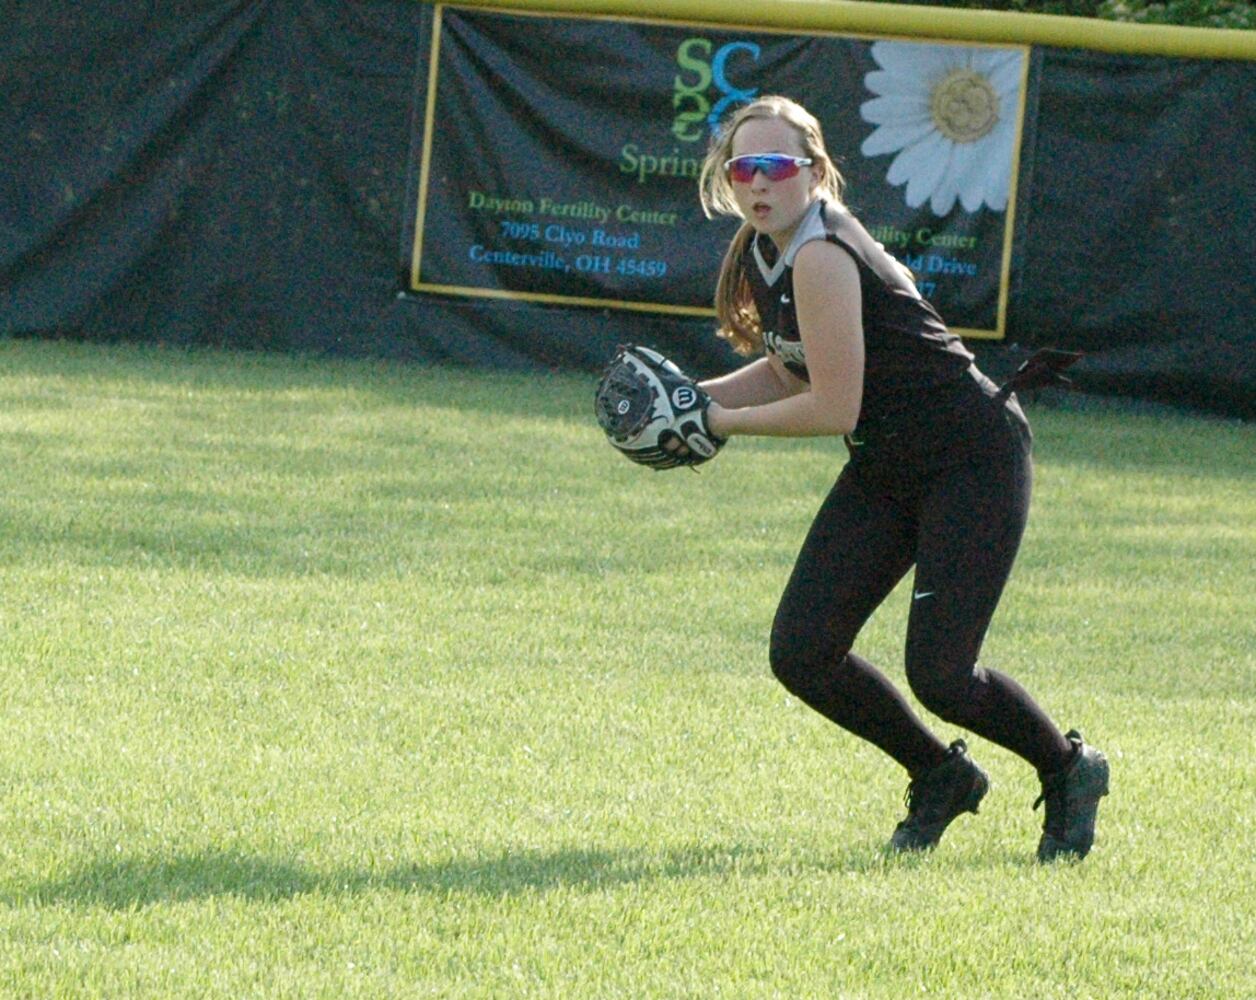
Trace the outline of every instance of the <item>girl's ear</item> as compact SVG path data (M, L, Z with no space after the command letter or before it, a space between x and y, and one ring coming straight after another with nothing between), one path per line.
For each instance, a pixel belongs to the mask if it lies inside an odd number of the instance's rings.
M813 175L810 190L812 197L823 187L826 176L826 166L821 162L815 162L809 168Z

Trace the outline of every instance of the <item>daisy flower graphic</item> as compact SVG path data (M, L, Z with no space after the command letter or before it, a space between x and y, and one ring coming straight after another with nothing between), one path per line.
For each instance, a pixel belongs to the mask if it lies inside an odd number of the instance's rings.
M861 117L878 127L860 145L865 157L896 153L887 173L888 182L895 186L906 184L906 205L917 209L927 201L934 215L946 216L958 200L966 212L975 213L984 205L1003 212L1008 201L1024 53L1020 51L901 42L878 41L872 44L871 53L880 68L866 74L865 85L876 97L861 104Z

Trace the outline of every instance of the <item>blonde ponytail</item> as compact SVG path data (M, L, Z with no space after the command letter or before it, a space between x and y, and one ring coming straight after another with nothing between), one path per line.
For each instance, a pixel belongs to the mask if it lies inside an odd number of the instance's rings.
M762 349L763 343L761 320L754 302L744 263L747 249L756 232L749 223L743 223L730 242L720 268L715 297L715 304L718 326L716 335L728 341L738 354L749 355Z

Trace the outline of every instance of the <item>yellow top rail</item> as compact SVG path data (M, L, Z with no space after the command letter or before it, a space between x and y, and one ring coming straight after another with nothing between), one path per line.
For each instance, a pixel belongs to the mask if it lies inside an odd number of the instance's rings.
M508 9L532 13L578 14L735 24L743 26L1002 43L1027 44L1134 54L1233 60L1256 60L1256 31L1139 24L1077 17L869 2L862 0L774 0L770 3L730 4L725 0L583 0L462 0L459 6Z

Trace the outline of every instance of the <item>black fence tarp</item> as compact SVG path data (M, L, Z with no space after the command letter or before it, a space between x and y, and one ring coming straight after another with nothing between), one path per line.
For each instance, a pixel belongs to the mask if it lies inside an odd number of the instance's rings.
M401 227L412 92L422 8L415 3L343 3L272 0L155 3L53 2L18 6L0 43L0 128L7 141L0 145L0 324L10 332L254 347L368 353L408 337L406 317L395 307L397 244Z
M1203 61L1045 50L1036 139L1018 221L1022 241L1017 263L1013 334L1027 343L1059 342L1091 353L1078 379L1091 388L1179 401L1256 416L1256 259L1247 237L1256 223L1256 63Z
M426 89L431 7L397 0L141 3L51 2L7 6L0 60L0 334L306 351L514 367L597 368L619 339L656 343L699 372L715 371L733 360L702 318L431 295L401 297L412 233L413 131L420 127ZM1256 258L1245 239L1256 217L1256 64L1034 49L1021 161L1004 341L973 343L995 369L1021 350L1046 343L1088 351L1076 378L1082 387L1192 404L1235 415L1256 416Z

